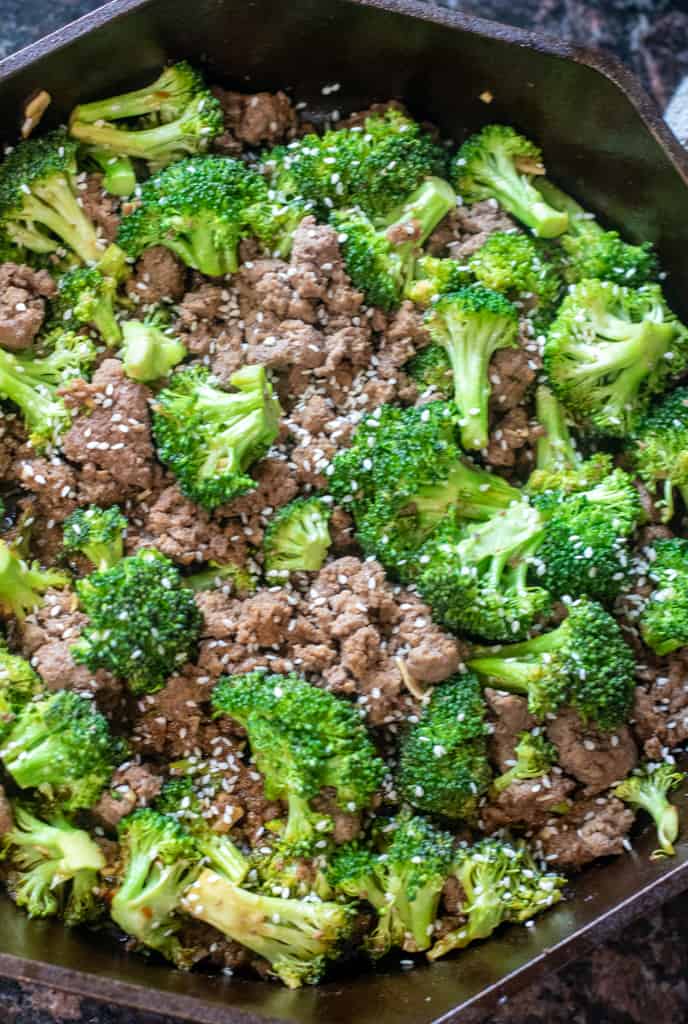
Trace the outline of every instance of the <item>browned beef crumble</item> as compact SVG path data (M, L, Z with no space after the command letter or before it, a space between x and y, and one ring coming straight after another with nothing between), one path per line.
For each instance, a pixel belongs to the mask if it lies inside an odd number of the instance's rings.
M184 297L187 273L186 269L177 256L164 246L155 246L144 251L135 266L134 273L126 282L127 295L137 306L148 307L164 302L179 301Z
M634 821L634 813L614 796L600 796L576 801L568 814L560 816L554 815L535 835L535 848L551 868L559 868L563 870L575 870L598 858L623 853L624 841Z
M27 266L7 262L0 264L0 346L11 351L18 351L30 347L43 324L45 312L45 300L53 297L56 293L56 285L51 275L45 270L36 271Z
M28 446L19 452L16 460L7 473L27 491L31 492L34 498L33 505L36 514L62 521L78 507L78 479L74 468L58 457L36 457Z
M635 767L638 759L636 744L627 726L623 726L610 733L604 733L590 725L584 725L575 710L567 707L558 712L555 718L547 724L547 736L557 749L559 763L564 770L585 785L585 794L591 796L596 795L622 779Z
M121 820L138 808L148 806L158 795L162 787L162 779L155 766L140 764L123 765L113 774L109 787L101 796L92 811L95 820L110 831L114 831Z
M225 90L220 87L213 87L213 92L220 102L224 114L225 132L214 141L214 149L231 156L240 153L243 147L256 147L260 145L273 145L287 140L295 136L297 129L297 116L287 95L280 91L274 94L263 92L248 94Z
M4 788L0 785L0 838L13 829L14 824L11 804L5 794Z
M94 173L86 176L84 181L79 184L79 195L80 203L86 214L96 225L100 230L103 237L107 242L115 242L119 225L119 204L116 198L105 191L102 186L103 175L99 173Z
M488 833L502 828L526 826L533 827L544 824L551 816L555 808L566 807L570 795L576 787L576 782L559 771L552 770L541 778L515 780L497 795L490 797L489 802L481 812L481 825Z
M523 698L486 687L484 694L491 718L490 756L500 772L504 772L515 763L515 749L521 733L533 729L536 725L536 719L528 712L527 701Z
M469 206L458 206L446 216L431 235L428 245L428 251L433 255L452 258L460 262L465 262L483 245L490 235L497 231L504 232L519 230L517 223L501 209L495 200L488 199Z

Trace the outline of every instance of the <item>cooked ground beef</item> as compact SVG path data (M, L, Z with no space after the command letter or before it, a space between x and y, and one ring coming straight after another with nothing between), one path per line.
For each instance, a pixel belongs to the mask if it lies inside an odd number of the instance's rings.
M0 785L0 838L12 829L14 824L11 804L5 794L4 788Z
M49 459L32 456L31 450L24 449L8 472L26 489L33 494L35 499L34 504L36 512L58 520L63 520L77 508L78 481L75 469L56 456Z
M154 306L159 303L177 301L183 298L185 292L186 276L186 269L177 256L164 246L155 246L144 251L136 264L133 276L126 281L126 288L129 298L138 306L145 307L139 312L144 313L146 307Z
M585 794L591 796L598 794L626 776L637 764L637 748L629 729L623 726L611 733L604 733L590 725L585 726L574 709L562 709L547 726L547 738L555 745L561 767L585 785Z
M518 224L500 208L496 200L485 200L469 206L459 206L448 214L431 235L428 245L431 254L439 256L448 256L463 263L481 247L490 235L497 231L504 232L518 230Z
M43 323L45 312L45 300L53 297L56 293L56 285L51 275L45 270L36 271L28 266L8 262L0 264L0 346L11 351L18 351L29 347L38 333Z
M535 835L536 848L547 862L549 867L565 870L575 870L598 858L622 853L624 849L624 840L633 823L634 813L615 797L607 796L577 801L569 813L562 816L553 816Z
M96 225L100 230L104 239L108 242L114 242L117 236L119 224L119 215L118 200L103 189L102 184L103 179L101 173L93 173L88 175L79 184L79 195L80 203L86 214Z
M92 811L95 819L108 830L115 831L121 819L133 812L138 807L147 807L158 795L162 787L162 779L155 769L144 764L124 765L114 773L108 789L103 793Z
M215 140L215 148L224 153L238 153L243 145L255 147L261 144L271 145L285 141L295 135L297 126L297 117L288 97L281 91L274 94L263 92L247 94L225 90L214 86L213 91L222 106L225 120L225 133Z
M487 688L484 692L487 704L491 713L492 731L490 741L490 756L502 773L514 764L515 748L519 740L520 733L531 730L536 724L536 720L528 711L527 702L524 698Z
M559 771L551 772L540 778L516 780L489 801L481 813L481 822L487 833L506 827L543 825L551 816L554 809L567 806L569 794L576 788L575 782Z
M645 650L645 663L637 665L637 677L644 685L637 687L632 719L635 732L643 744L645 755L653 760L662 760L670 750L683 743L688 736L688 650L680 649L674 653L663 658L655 657Z

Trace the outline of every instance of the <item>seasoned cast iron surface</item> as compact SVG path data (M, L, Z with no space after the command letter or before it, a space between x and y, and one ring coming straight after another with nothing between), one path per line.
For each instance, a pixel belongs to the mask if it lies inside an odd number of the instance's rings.
M605 48L616 53L639 77L660 107L664 108L683 76L688 74L688 10L680 10L687 5L669 0L435 0L442 6L474 15L565 38L580 45ZM1 0L0 58L100 6L93 0Z

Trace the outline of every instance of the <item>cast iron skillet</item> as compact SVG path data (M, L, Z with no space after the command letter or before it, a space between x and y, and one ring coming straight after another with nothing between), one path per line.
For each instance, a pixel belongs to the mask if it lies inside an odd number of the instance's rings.
M146 83L166 59L184 57L204 64L211 80L248 91L287 88L315 114L338 106L343 113L392 97L403 99L415 115L438 123L444 135L459 140L490 119L511 123L543 144L550 175L633 240L652 239L669 274L667 291L679 315L688 316L688 159L635 79L614 59L511 28L405 0L216 0L118 0L0 63L0 106L5 140L14 142L24 101L40 87L55 97L44 125L59 123L75 103ZM587 869L570 887L570 898L538 919L532 928L513 927L449 960L400 972L397 962L373 972L361 968L317 989L290 992L269 983L182 973L125 953L105 936L69 931L51 922L31 922L3 897L0 931L0 975L39 982L88 997L205 1024L287 1020L305 1024L384 1024L401 1019L416 1024L479 1020L513 989L550 971L688 886L688 842L680 841L675 859L650 862L655 837L649 827L635 839L633 853ZM479 96L487 91L494 97L488 107ZM322 95L324 85L340 87Z

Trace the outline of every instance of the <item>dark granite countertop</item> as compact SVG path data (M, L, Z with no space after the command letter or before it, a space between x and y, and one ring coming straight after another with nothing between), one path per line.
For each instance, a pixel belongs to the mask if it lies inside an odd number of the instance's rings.
M688 893L646 919L640 920L587 956L572 963L506 1001L484 1024L647 1024L652 1021L671 1024L688 1022ZM665 108L688 70L688 8L684 0L545 0L439 0L447 7L567 38L579 44L611 49L635 71L660 107ZM179 1024L155 1015L134 1013L44 988L0 980L0 1024ZM6 55L99 6L91 0L2 0L0 7L0 56ZM688 138L688 103L686 99L686 134Z

